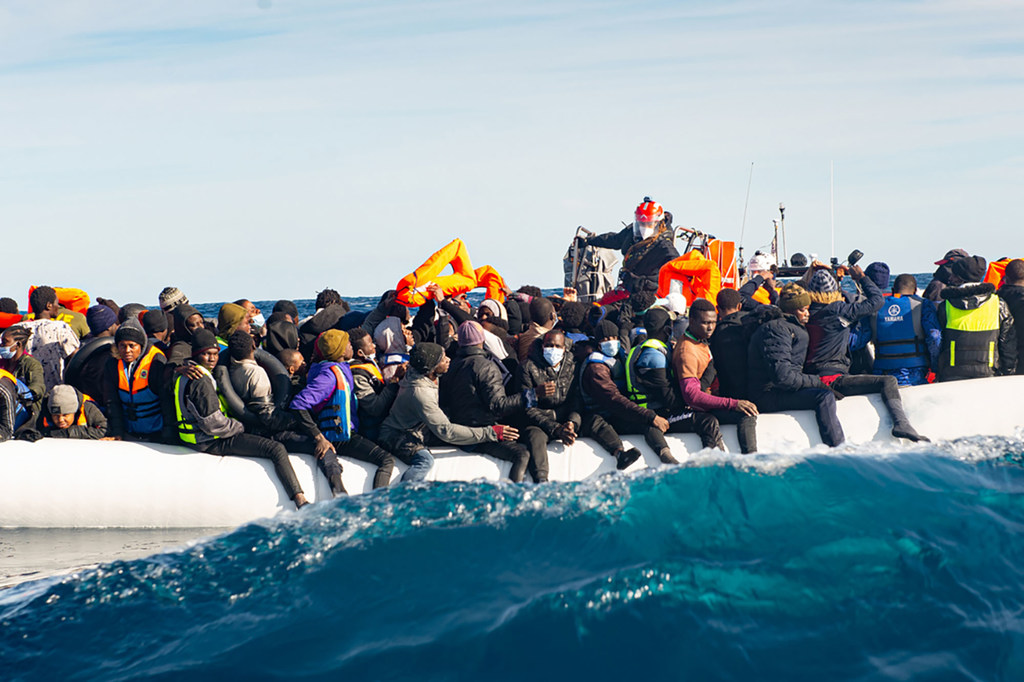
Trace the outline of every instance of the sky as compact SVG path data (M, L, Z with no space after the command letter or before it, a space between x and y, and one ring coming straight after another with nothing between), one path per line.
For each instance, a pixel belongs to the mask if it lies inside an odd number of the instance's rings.
M493 264L511 285L561 286L562 257L578 224L600 233L621 228L645 194L662 203L679 224L743 243L746 256L767 245L784 202L787 250L830 256L833 224L837 257L857 248L899 272L927 272L948 248L960 247L989 258L1024 255L1019 221L1024 205L1024 2L742 0L558 2L203 0L0 1L0 220L8 250L0 292L25 306L30 283L80 287L97 296L154 305L163 286L178 286L195 302L310 298L328 285L346 295L377 295L454 237L465 240L474 265Z

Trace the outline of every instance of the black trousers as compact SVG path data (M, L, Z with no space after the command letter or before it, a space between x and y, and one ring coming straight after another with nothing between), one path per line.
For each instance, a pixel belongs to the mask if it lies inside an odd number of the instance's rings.
M794 410L814 410L819 431L823 442L832 448L844 442L845 436L836 413L836 400L834 392L826 388L808 388L793 392L771 391L757 394L752 398L760 411L767 413Z
M549 477L549 467L547 446L552 440L542 428L533 425L523 428L519 441L526 444L530 450L531 457L528 469L536 482L547 482ZM592 438L607 451L614 456L623 451L624 447L620 437L613 427L599 415L591 413L583 415L578 436Z
M742 454L753 453L757 451L756 424L757 420L755 416L750 416L738 411L730 410L713 410L709 413L721 424L730 424L737 425L737 434Z
M335 494L346 492L343 486L336 490L336 483L340 485L343 468L338 458L340 456L367 462L377 466L373 483L374 489L388 486L394 469L394 458L392 454L369 439L358 433L352 433L348 441L333 443L336 453L329 452L323 457L317 459L318 466L331 484L332 490ZM275 435L275 439L285 444L289 450L315 455L315 440L305 435L286 431Z
M217 439L204 445L201 450L209 454L228 456L239 456L266 459L272 460L278 478L284 487L290 500L303 492L288 457L288 452L284 445L276 441L264 437L242 433L231 437Z
M531 453L529 448L521 442L497 441L478 444L466 449L488 455L506 461L513 462L509 477L512 481L517 483L522 481L531 458ZM545 449L545 468L547 463Z
M704 448L717 448L722 439L718 421L711 413L701 412L694 412L691 416L671 422L667 433L695 433L699 435ZM671 454L664 432L652 425L637 421L612 420L611 424L619 434L642 434L649 447L662 458L665 453Z

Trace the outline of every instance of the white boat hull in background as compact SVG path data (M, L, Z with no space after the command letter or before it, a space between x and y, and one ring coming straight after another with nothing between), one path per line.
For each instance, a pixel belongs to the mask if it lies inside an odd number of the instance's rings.
M12 442L0 444L0 528L227 528L294 508L276 478L270 461L202 454L181 447L118 442L45 439L36 443ZM1024 376L955 382L904 389L902 394L907 413L916 428L934 441L974 436L1015 436L1024 422ZM759 452L795 454L822 445L812 411L760 416L758 424ZM866 397L850 396L838 403L839 416L850 444L895 442L890 435L891 423L878 395ZM615 471L614 460L591 441L581 439L568 448L557 442L549 445L550 477L552 481L576 481ZM437 460L428 480L498 479L507 475L510 464L449 448L432 449ZM311 456L292 455L292 465L310 501L331 499L330 489ZM344 482L350 492L369 491L375 467L344 458ZM690 433L667 437L677 459L684 463L701 450L699 439ZM638 435L624 438L645 455L627 471L663 465ZM734 427L724 426L726 445L730 453L739 453ZM407 467L397 462L394 484Z

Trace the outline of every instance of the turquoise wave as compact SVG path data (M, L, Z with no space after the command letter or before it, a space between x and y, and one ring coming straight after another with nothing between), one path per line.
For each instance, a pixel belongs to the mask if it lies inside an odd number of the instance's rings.
M669 469L633 476L612 475L588 482L521 486L477 482L404 486L332 502L250 525L183 550L20 585L0 593L0 666L4 679L291 679L618 679L640 675L655 679L734 680L1024 680L1024 468L1020 440L974 439L931 450L817 455L778 466L779 459L763 455L734 464Z

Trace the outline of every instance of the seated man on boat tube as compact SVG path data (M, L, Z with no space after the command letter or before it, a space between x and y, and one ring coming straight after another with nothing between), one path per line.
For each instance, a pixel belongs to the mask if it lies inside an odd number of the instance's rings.
M711 395L710 386L714 382L715 368L709 343L717 325L717 312L715 306L705 299L697 298L690 307L687 331L676 343L672 358L675 374L678 379L684 403L692 410L706 413L720 423L736 424L739 443L743 454L753 453L757 451L756 430L757 407L751 401ZM725 449L720 437L716 447Z
M478 322L470 320L460 324L458 331L458 350L449 370L440 381L440 399L442 407L454 423L474 427L491 427L506 419L520 415L526 408L536 404L536 395L533 389L509 394L505 390L507 368L484 349L485 332ZM530 443L502 440L488 441L472 446L473 451L512 462L509 478L514 482L521 482L528 466L537 482L547 481L547 450L531 450Z
M354 356L348 333L337 329L330 329L320 334L314 344L313 363L309 368L306 385L291 402L291 408L298 420L296 431L307 437L318 460L328 458L336 454L371 463L377 467L373 482L374 489L388 486L394 469L394 458L390 453L359 432L358 403L355 393L355 381L347 361ZM340 462L336 480L333 473L326 472L333 488L340 482Z
M463 447L487 442L514 441L519 437L518 431L510 426L500 424L474 427L453 423L439 406L438 380L449 370L450 359L441 345L430 342L420 342L415 344L410 354L409 370L399 383L399 390L390 411L381 426L381 442L409 467L401 481L417 481L425 479L433 465L434 459L428 447L431 442Z
M846 440L836 412L837 393L817 375L803 372L809 339L805 326L809 318L810 296L804 288L793 282L783 287L778 299L779 316L765 321L752 335L748 349L748 367L749 397L761 413L777 412L791 410L814 410L821 439L827 446L836 447Z
M584 245L620 250L624 257L619 275L621 286L630 293L640 290L657 291L659 271L664 264L680 256L673 242L672 214L663 210L662 206L645 196L636 209L634 222L622 230L593 236L583 239Z
M37 422L37 428L43 437L58 438L104 440L114 440L107 436L107 420L93 400L72 386L62 383L52 389L45 400L44 409Z
M879 288L858 265L851 265L848 272L862 287L864 299L849 302L843 297L838 278L827 268L817 269L808 280L809 315L806 327L809 340L805 365L806 373L816 375L840 395L859 395L879 393L893 421L892 436L913 441L928 441L912 427L904 411L896 377L862 374L850 375L851 358L850 349L851 328L862 318L874 314L881 308L884 298Z
M717 419L708 412L690 410L683 401L672 375L672 341L673 319L666 309L656 306L649 309L644 315L643 320L646 337L642 342L630 349L624 364L626 395L640 407L651 409L669 422L669 429L662 429L652 425L644 428L643 433L646 441L664 463L673 464L678 462L672 454L665 438L664 433L696 432L700 437L704 448L718 448L722 439ZM628 433L629 425L612 421L619 433Z
M173 396L177 430L180 442L198 451L216 455L227 455L268 459L273 462L276 473L288 496L298 508L308 503L293 469L286 449L281 443L259 436L245 433L241 422L227 416L223 400L218 393L212 372L220 360L220 347L217 339L210 330L200 329L192 335L192 358L188 365L197 369L200 377L192 379L189 372L178 374L174 380Z
M526 409L524 437L531 442L531 448L547 447L548 441L559 440L571 446L578 436L593 438L616 459L617 470L624 470L642 455L636 448L626 449L616 431L596 412L582 410L579 393L579 384L576 380L576 363L563 330L555 329L543 335L541 347L534 345L526 361L519 369L523 388L537 390L537 405Z

